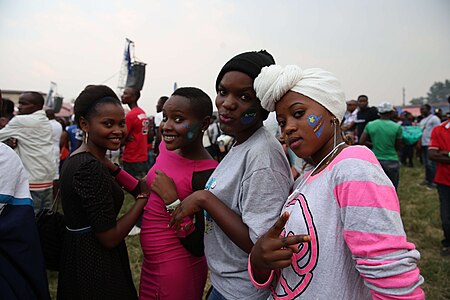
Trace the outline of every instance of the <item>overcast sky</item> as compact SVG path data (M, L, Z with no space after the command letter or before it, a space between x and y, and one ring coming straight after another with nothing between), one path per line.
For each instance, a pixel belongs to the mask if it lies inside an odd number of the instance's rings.
M135 57L147 64L145 81L140 104L148 114L154 114L156 101L161 95L170 95L175 81L179 86L193 86L201 88L215 101L214 83L220 68L233 56L244 51L265 49L271 53L279 65L296 64L303 68L320 67L334 73L343 84L347 99L354 99L360 94L368 94L371 106L387 100L399 106L402 102L402 88L406 89L406 100L425 95L434 82L450 79L450 0L342 0L222 1L218 0L188 1L113 0L103 1L82 0L74 1L44 1L0 0L0 88L48 92L51 81L56 82L59 93L67 100L74 99L87 84L107 84L116 91L126 37L135 42Z

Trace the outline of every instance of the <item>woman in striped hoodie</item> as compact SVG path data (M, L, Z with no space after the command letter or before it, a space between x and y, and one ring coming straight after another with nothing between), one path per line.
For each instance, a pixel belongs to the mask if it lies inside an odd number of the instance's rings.
M262 69L254 84L257 95L266 111L275 111L284 139L297 156L311 159L315 168L296 181L294 191L286 200L279 220L253 247L249 260L249 274L256 288L271 288L271 299L424 299L424 293L420 286L424 281L416 265L420 255L414 244L407 242L400 214L400 207L395 189L371 151L363 146L348 146L343 142L339 124L346 110L345 96L341 85L331 73L317 68L303 70L296 66L281 67L274 65Z

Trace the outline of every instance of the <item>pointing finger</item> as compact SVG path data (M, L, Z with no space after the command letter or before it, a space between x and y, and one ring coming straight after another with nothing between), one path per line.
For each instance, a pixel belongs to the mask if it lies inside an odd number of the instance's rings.
M269 229L268 234L271 237L279 237L286 223L289 218L289 214L288 212L284 212L273 226Z

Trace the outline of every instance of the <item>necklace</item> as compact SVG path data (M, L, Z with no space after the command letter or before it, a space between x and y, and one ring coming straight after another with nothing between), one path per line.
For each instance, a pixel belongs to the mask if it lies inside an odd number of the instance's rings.
M324 161L329 160L324 164L327 165L331 162L333 157L337 152L341 146L345 144L345 142L341 142L341 143L337 145L320 161L317 165L308 175L308 176L299 183L291 194L288 198L288 202L293 199L297 197L300 193L300 189L307 181L316 170L322 165Z

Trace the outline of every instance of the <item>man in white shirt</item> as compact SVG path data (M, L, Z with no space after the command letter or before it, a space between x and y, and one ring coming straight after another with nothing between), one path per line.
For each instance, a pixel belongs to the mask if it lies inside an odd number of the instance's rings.
M359 111L358 106L358 102L355 100L350 100L346 102L347 108L347 110L345 114L344 113L344 118L341 124L341 129L346 139L350 144L354 144L358 142L358 140L356 130L356 122L358 111Z
M45 112L49 120L50 124L52 128L52 133L53 153L53 157L55 165L56 170L55 175L53 189L54 196L56 196L56 194L58 189L59 175L60 153L60 144L62 132L62 127L60 123L55 119L55 114L53 109L46 109Z
M43 109L44 99L40 93L36 92L25 92L19 98L18 115L13 118L4 128L0 130L0 142L13 138L17 140L16 152L19 156L29 176L29 186L34 205L34 211L36 215L41 209L50 208L53 198L53 181L56 171L56 167L53 158L52 128L46 115Z
M431 113L431 106L427 104L421 105L420 111L423 118L418 125L422 128L421 147L421 155L423 164L425 167L425 179L422 185L426 185L429 189L437 186L433 183L436 171L436 166L434 161L429 159L428 154L428 146L430 143L431 133L433 128L441 124L441 122L439 118Z

